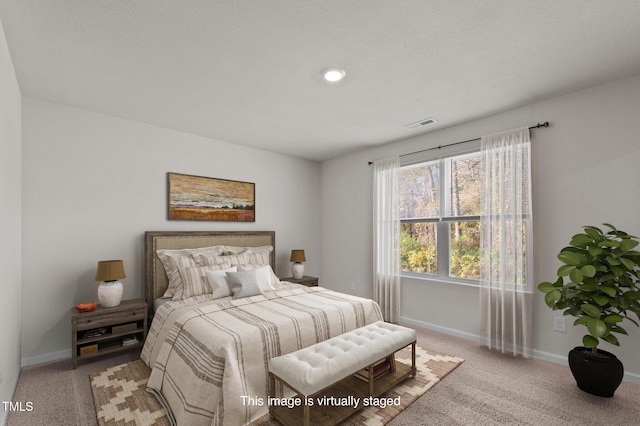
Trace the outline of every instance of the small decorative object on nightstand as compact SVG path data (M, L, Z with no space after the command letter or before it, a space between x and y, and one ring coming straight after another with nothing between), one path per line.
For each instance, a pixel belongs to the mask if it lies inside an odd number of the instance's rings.
M127 349L138 348L142 347L147 335L147 305L143 299L124 300L118 307L106 308L99 306L89 312L78 312L75 307L71 310L72 332L72 363L75 370L78 359L85 359L100 355L120 352Z
M102 281L98 288L98 298L102 307L114 307L119 305L121 301L123 293L123 288L122 283L118 280L126 278L126 277L122 260L108 260L104 261L99 261L95 278L96 281Z
M297 279L293 277L280 278L281 281L293 282L292 283L305 285L310 287L313 286L317 286L319 285L319 281L318 277L306 276L301 277L303 278Z
M292 267L292 274L294 279L302 279L304 275L304 266L302 262L306 262L304 251L305 250L297 249L291 251L290 261L293 262Z

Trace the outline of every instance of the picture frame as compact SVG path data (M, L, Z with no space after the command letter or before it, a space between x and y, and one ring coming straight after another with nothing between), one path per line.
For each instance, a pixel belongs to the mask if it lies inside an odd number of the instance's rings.
M175 220L216 221L250 222L255 222L255 183L191 175L169 172L167 176L168 192L168 220Z

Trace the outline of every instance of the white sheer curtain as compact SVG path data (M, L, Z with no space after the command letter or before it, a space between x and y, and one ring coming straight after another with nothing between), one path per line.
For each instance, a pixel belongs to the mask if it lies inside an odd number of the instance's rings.
M483 137L481 143L485 170L485 192L482 205L481 230L480 305L481 334L489 348L526 357L531 357L532 323L532 247L531 243L532 227L530 159L530 139L528 127Z
M374 162L373 227L374 251L373 265L374 269L374 300L380 305L385 321L395 323L399 323L400 311L400 232L399 209L399 156L387 159L379 160Z

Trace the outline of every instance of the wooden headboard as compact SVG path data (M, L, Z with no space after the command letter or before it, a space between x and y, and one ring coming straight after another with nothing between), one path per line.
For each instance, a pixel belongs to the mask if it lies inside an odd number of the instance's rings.
M270 245L274 248L271 254L271 266L275 272L275 231L146 231L145 236L145 299L151 315L155 298L162 297L168 286L168 281L162 264L156 255L156 249L171 249L196 248L220 245L251 247Z

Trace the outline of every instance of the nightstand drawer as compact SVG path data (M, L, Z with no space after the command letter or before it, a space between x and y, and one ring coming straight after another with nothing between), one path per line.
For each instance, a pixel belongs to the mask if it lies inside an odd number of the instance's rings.
M138 308L127 311L122 311L110 313L103 312L103 314L99 316L77 318L76 322L76 326L78 330L88 329L112 324L114 320L123 321L131 320L132 321L145 318L146 312L146 308Z

